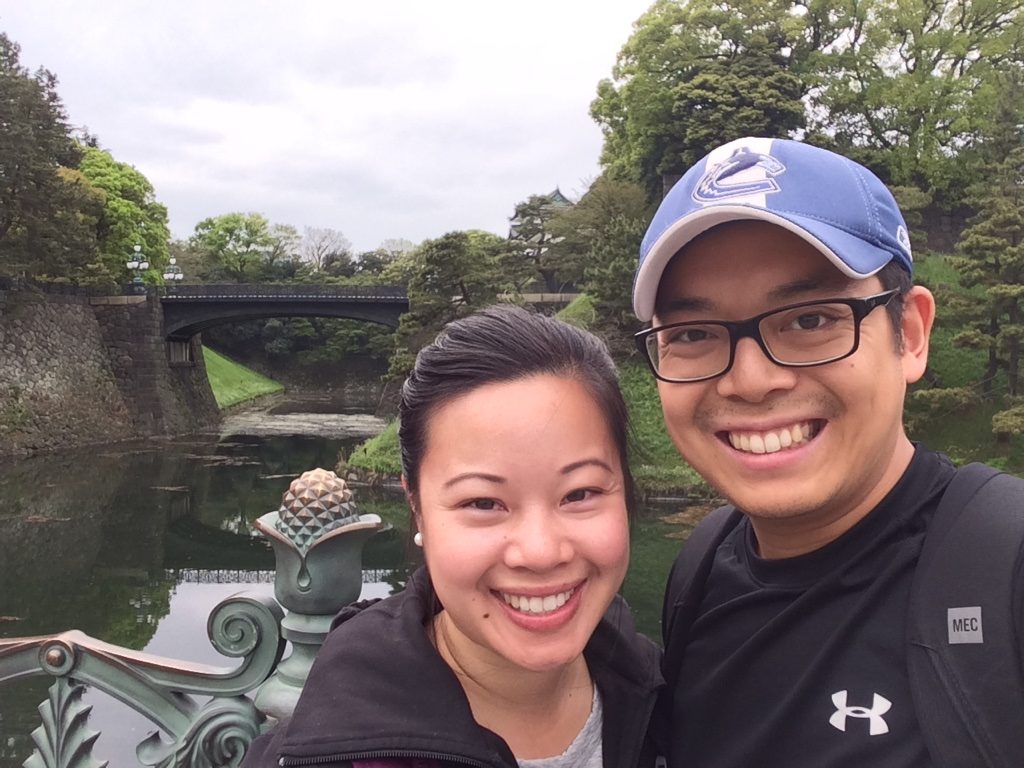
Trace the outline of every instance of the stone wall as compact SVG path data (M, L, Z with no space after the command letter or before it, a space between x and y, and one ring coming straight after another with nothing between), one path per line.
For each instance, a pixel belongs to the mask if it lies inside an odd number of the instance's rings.
M157 435L192 432L216 424L219 415L206 377L198 338L191 341L192 364L170 365L162 336L159 300L155 297L91 297L84 295L56 295L29 290L0 290L0 455L15 455Z
M106 349L114 378L134 420L135 431L140 435L163 434L179 434L197 431L216 423L220 416L207 380L199 336L190 341L191 364L170 364L162 331L159 299L154 296L115 296L89 299Z
M87 297L20 293L7 293L0 314L0 454L14 454L123 439L133 435L133 419L114 378L97 323Z

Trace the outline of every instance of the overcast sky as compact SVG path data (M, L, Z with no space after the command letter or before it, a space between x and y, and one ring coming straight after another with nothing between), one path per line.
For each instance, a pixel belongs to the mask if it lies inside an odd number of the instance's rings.
M515 202L558 187L575 199L598 172L601 132L587 112L599 79L609 76L617 54L651 0L519 0L515 2L423 0L240 2L181 0L166 2L0 0L0 28L22 46L22 64L47 67L59 76L59 91L73 125L86 126L117 159L136 166L155 186L157 198L168 207L172 235L186 238L200 219L233 211L259 211L275 223L340 229L360 251L374 248L388 237L419 241L458 229L479 228L504 235Z

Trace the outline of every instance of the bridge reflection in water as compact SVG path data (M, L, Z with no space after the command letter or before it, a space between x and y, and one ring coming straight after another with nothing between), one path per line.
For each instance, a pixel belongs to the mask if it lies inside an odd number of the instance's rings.
M270 570L258 571L184 569L176 571L167 571L167 578L177 584L274 584L276 571ZM361 575L363 584L375 585L381 583L386 583L397 577L404 578L404 570L400 576L397 569L364 569Z

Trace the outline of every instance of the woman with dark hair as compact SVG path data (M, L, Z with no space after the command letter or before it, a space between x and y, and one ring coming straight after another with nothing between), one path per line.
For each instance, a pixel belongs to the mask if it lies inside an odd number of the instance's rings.
M420 353L404 386L399 410L403 481L425 563L401 593L364 608L343 611L318 656L292 718L252 746L245 766L351 765L360 768L466 765L500 768L614 768L654 764L655 757L644 737L661 680L658 649L635 631L628 608L617 595L629 562L628 518L634 494L627 461L627 415L614 366L603 344L595 336L562 322L510 306L496 306L453 323Z

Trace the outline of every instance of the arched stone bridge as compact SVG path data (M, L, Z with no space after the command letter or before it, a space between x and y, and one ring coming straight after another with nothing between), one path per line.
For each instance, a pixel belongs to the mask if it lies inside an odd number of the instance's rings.
M271 317L300 316L334 317L368 321L396 328L401 314L408 311L409 303L406 291L402 287L385 286L276 285L229 284L225 285L175 285L167 287L160 297L163 311L163 334L168 341L185 342L205 329L226 323Z

